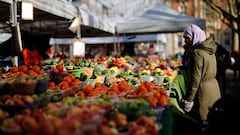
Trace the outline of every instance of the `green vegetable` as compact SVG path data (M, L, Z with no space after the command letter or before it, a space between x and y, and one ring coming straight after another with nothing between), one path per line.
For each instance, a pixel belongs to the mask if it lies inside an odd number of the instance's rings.
M80 73L79 81L80 80L81 81L85 81L87 79L87 75L83 74L85 73Z
M108 87L112 86L111 85L111 84L110 80L107 76L104 81L104 84Z
M96 62L92 62L88 65L90 65L90 67L94 67L99 64Z

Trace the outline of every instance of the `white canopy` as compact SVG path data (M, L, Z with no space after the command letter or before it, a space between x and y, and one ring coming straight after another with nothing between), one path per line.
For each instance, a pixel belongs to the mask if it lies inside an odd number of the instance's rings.
M121 22L117 23L116 28L116 32L119 34L130 34L153 33L178 32L183 31L184 28L190 24L195 24L199 26L203 29L205 29L205 20L203 19L195 18L191 16L184 15L174 10L163 3L157 3L154 7L148 10L141 15L137 17L132 18L123 22Z
M107 37L83 37L81 40L85 42L87 44L111 44L117 42L140 42L144 41L145 42L150 41L154 41L158 40L158 36L161 34L144 34L140 35L131 36L127 36L113 37L115 36ZM73 44L74 40L74 38L51 38L50 40L50 44L56 44L60 45Z

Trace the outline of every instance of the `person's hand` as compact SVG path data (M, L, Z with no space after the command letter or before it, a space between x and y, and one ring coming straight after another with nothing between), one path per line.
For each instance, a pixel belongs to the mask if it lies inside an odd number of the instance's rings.
M193 106L194 102L192 102L194 101L190 102L184 99L181 100L182 107L185 112L190 112Z

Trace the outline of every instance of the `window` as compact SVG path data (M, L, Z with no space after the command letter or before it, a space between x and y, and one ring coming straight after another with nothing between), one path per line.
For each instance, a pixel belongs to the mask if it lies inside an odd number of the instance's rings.
M225 34L224 38L225 36L225 41L224 42L225 46L231 47L230 46L230 34L231 36L230 32L226 32L223 34Z
M181 0L180 3L180 9L179 9L181 14L186 14L187 12L187 8L186 4L184 0Z

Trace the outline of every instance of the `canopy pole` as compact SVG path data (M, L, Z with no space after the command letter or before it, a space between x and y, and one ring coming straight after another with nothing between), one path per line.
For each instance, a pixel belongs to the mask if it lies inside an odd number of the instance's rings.
M116 39L118 39L117 35L116 26L115 27L115 31L113 37L114 35L114 54L116 57L117 53L117 44L118 40Z
M16 28L17 24L17 0L13 0L11 5L10 12L10 21L12 29L12 37L17 37L16 35L16 31L12 28ZM12 61L14 66L18 66L18 56L13 56ZM13 46L16 46L16 39L13 39Z

